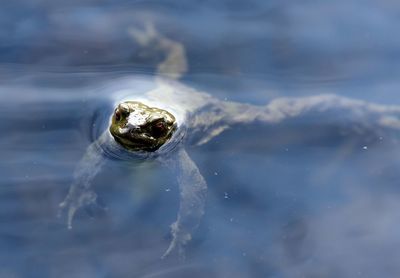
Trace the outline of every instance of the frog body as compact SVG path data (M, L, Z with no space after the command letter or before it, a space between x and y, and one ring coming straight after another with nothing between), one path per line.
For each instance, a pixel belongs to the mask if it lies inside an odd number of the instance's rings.
M190 241L193 232L198 226L204 213L207 185L200 171L185 149L186 144L199 145L205 144L228 129L256 122L266 125L274 125L309 114L326 115L333 115L338 124L351 122L353 131L367 135L378 134L381 129L400 130L400 107L378 105L329 94L306 97L277 99L264 106L260 106L219 100L206 93L197 91L173 79L183 74L187 65L181 45L176 46L173 42L161 36L150 26L145 31L131 30L137 42L145 47L149 43L159 43L161 49L167 53L167 59L159 66L160 75L145 84L152 89L133 94L133 88L138 88L138 78L125 78L106 82L102 89L108 92L113 109L108 116L108 125L87 149L85 154L77 166L74 175L74 180L65 199L60 205L61 211L67 211L68 227L72 229L72 220L77 209L96 202L97 195L93 189L93 179L105 163L104 155L126 160L152 158L175 173L178 181L180 196L180 205L176 221L171 225L172 241L162 257L166 257L176 250L183 258L185 245ZM173 69L174 73L168 76L168 69Z

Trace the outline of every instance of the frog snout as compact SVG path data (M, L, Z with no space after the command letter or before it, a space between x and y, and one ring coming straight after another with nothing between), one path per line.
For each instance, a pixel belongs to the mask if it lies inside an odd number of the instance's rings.
M134 135L139 133L140 128L136 126L134 126L130 124L129 124L124 127L119 129L119 133L122 135Z
M140 132L140 128L136 127L132 127L129 129L129 133L132 135L136 135Z

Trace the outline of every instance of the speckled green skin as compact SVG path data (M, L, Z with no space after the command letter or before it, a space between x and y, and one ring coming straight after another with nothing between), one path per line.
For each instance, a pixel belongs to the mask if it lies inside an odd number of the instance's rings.
M132 101L125 101L127 102L120 103L114 112L109 130L116 141L124 147L133 151L155 151L170 139L177 127L175 118L172 114L165 110L153 107L150 107L140 102Z

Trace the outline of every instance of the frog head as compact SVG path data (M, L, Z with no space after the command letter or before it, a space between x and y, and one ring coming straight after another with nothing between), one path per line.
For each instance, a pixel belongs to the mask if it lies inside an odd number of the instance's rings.
M165 110L153 107L150 107L140 102L132 101L126 101L119 104L116 108L112 117L111 124L109 130L112 135L117 142L128 150L137 151L155 151L168 141L172 136L177 127L176 120L172 114Z

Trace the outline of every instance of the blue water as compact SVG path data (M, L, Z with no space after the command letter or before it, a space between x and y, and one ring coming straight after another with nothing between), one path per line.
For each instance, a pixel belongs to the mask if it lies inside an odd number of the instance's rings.
M304 118L272 127L257 123L232 128L201 147L188 146L188 151L208 183L209 190L204 218L187 248L187 259L183 262L174 257L160 260L170 241L169 226L175 219L179 204L175 174L151 162L133 166L111 160L95 179L95 189L108 211L78 211L72 231L67 229L65 219L57 218L58 205L67 193L75 166L93 139L93 123L99 110L108 105L104 92L97 94L95 88L102 82L141 74L151 79L162 56L142 48L133 41L128 30L150 19L162 34L184 44L188 58L189 70L182 78L183 83L221 99L263 105L278 97L308 96L329 93L381 104L399 105L400 41L397 31L400 21L400 4L396 1L266 1L73 1L21 0L2 3L0 11L0 220L0 277L291 277L398 277L400 273L400 174L398 133L385 133L376 142L355 133L345 136L332 126L321 127Z

